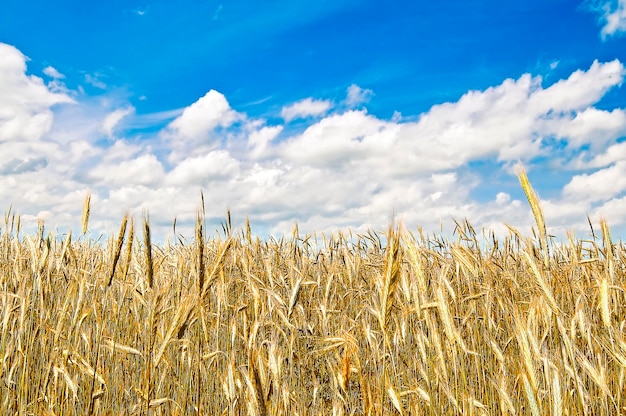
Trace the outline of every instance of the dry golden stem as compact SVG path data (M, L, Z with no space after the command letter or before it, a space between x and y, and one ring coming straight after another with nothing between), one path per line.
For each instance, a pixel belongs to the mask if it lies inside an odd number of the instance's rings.
M116 266L120 257L121 251L124 241L128 219L128 215L125 215L122 220L121 227L120 225L120 230L117 241L114 249L115 249L112 261L111 269L108 281L107 286L110 286L113 280L115 273Z
M123 280L126 281L128 274L132 258L132 250L134 239L134 220L132 217L130 220L130 227L127 242L128 240L126 251L126 262L124 268L123 276Z
M380 310L378 311L379 323L382 331L386 334L386 330L388 326L395 295L395 290L398 284L401 271L401 266L400 233L399 229L393 229L390 225L387 235L387 243L385 265L384 273L380 285L379 300L380 298Z
M536 193L532 187L523 166L518 165L518 179L530 205L538 228L540 240L540 247L543 257L545 267L548 268L549 256L549 252L546 227L539 199Z
M82 213L82 222L81 220L82 228L82 232L83 236L87 232L90 213L91 203L91 193L88 193L85 198L84 201Z
M154 280L154 271L152 255L152 249L150 228L149 217L147 213L144 218L144 246L146 261L146 274L148 282L150 288L153 288Z
M204 286L205 278L204 255L204 247L203 224L203 217L199 212L197 216L196 227L196 235L197 255L197 259L196 263L197 267L198 283L198 291L201 292Z

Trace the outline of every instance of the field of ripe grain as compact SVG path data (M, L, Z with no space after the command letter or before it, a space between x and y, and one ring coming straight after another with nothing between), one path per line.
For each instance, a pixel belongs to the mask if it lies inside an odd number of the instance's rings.
M558 245L522 236L512 228L509 238L482 242L468 223L458 224L454 240L415 235L399 226L381 234L318 236L291 235L282 239L262 241L252 237L249 229L207 239L199 219L194 242L159 245L150 244L148 221L137 228L125 217L119 234L103 245L72 236L19 235L15 217L7 216L0 230L0 413L6 415L196 415L367 415L390 414L419 415L605 415L626 413L626 369L625 248L611 241L606 223L600 225L597 236Z

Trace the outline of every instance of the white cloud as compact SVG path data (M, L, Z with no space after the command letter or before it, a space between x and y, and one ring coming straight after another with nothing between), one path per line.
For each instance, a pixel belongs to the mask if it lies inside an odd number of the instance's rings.
M48 66L43 69L44 74L52 78L57 79L63 79L66 77L52 66Z
M499 192L496 197L496 202L499 204L505 204L509 202L510 200L511 199L509 194L504 192Z
M578 70L573 73L565 80L559 81L546 89L533 94L532 104L538 111L547 111L564 112L581 110L596 102L610 89L621 84L625 74L625 68L619 60L616 59L610 62L600 64L596 59L587 71Z
M568 184L563 188L564 197L576 200L601 201L609 199L621 193L626 190L626 161L621 160L607 168L601 169L591 174L585 174L574 176Z
M64 94L51 92L44 84L40 77L26 75L26 57L14 47L0 42L0 142L12 140L25 140L36 141L49 131L52 125L53 117L51 107L57 104L74 102L71 98Z
M142 154L134 158L110 163L104 162L89 171L88 176L96 181L96 184L101 186L112 187L136 185L142 185L147 186L160 184L164 176L164 170L162 165L154 155L150 154Z
M606 15L606 24L601 31L603 36L613 35L618 32L622 32L626 30L626 0L619 0L617 8L613 11Z
M158 112L143 114L136 114L133 118L133 126L140 128L147 127L151 127L166 122L171 121L176 118L180 116L183 112L184 108L168 110Z
M600 153L582 152L571 164L571 168L579 170L598 168L607 166L615 162L626 158L626 142L621 142L610 146ZM587 159L591 158L591 160Z
M248 139L248 148L250 148L252 152L252 157L258 157L262 156L265 151L270 143L282 132L284 126L266 126L256 130L252 131Z
M568 137L570 146L577 148L582 146L588 144L596 149L605 148L606 144L622 136L626 136L626 111L622 109L614 109L611 111L601 110L591 107L576 114L570 123L563 124L558 132L559 137Z
M112 139L114 138L113 133L115 128L119 123L122 119L131 114L135 111L134 107L128 105L128 107L117 109L107 115L104 120L102 124L102 129L108 137Z
M211 89L209 92L192 104L182 110L182 114L169 123L161 133L168 156L168 161L174 164L179 163L190 157L199 157L228 144L231 134L228 130L236 130L235 124L240 121L245 121L246 116L232 109L223 94Z
M144 150L141 143L131 143L127 141L119 139L115 139L111 145L106 148L106 152L102 156L102 160L108 163L114 164L125 160L129 160L140 156Z
M242 117L236 111L232 110L224 95L214 90L211 90L190 106L184 109L182 114L169 124L169 129L174 132L177 138L197 140L205 139L211 131L217 127L227 127L237 120Z
M355 162L381 151L384 151L384 146L389 145L399 127L380 120L372 116L367 115L365 111L349 111L342 114L331 115L308 127L301 135L291 138L280 145L282 155L288 160L318 166L330 166Z
M509 80L483 91L470 91L457 102L435 106L425 113L415 122L403 122L399 116L387 122L369 115L364 111L349 111L328 116L311 125L301 134L287 139L276 145L283 159L319 167L339 169L348 167L358 174L374 172L385 177L417 175L423 172L457 169L470 161L496 157L501 162L510 163L519 159L526 160L551 152L551 137L557 137L567 141L571 147L576 148L611 142L621 135L623 130L623 110L605 112L590 106L612 87L621 84L624 72L623 66L617 60L604 64L594 62L587 71L577 71L566 79L544 88L541 84L541 78L524 75L517 80Z
M281 110L281 117L287 122L299 118L305 118L313 116L319 116L325 114L332 106L332 102L328 100L316 100L311 98L307 98L285 107Z
M626 224L626 195L618 198L614 198L604 203L600 206L593 210L590 216L596 223L600 221L600 219L610 219L609 226L620 225ZM621 241L625 240L622 236Z
M612 118L617 129L606 129L604 135L609 138L619 137L621 110L608 115L589 107L611 88L621 84L624 74L624 67L617 60L604 64L594 62L588 71L576 71L567 79L556 83L546 88L542 88L540 76L533 78L527 74L515 81L507 80L500 85L481 92L475 91L467 93L457 102L436 106L422 116L418 122L402 124L404 132L400 139L406 141L411 154L429 168L454 168L474 159L497 154L500 161L528 160L544 152L543 147L550 145L544 139L568 134L572 145L579 146L592 143L595 138L591 133L603 129L599 125L600 119ZM587 131L575 132L587 122Z
M565 236L568 231L577 230L575 229L588 231L588 225L587 216L593 208L590 204L582 201L578 201L571 199L557 199L553 200L542 200L541 204L546 223L549 227L549 233L561 237Z
M232 158L228 152L220 150L210 152L203 156L187 158L178 164L168 175L168 183L174 185L188 186L194 184L199 185L204 184L208 184L215 180L230 180L238 173L239 167L239 162Z
M4 163L0 168L0 175L15 175L39 170L46 167L48 163L48 161L45 157L42 156L38 157L28 157L24 159L21 158L11 159Z
M350 107L359 105L368 102L374 94L371 89L363 89L355 84L353 84L348 87L347 92L347 96L345 100L346 104Z
M86 83L91 85L96 88L103 90L106 90L108 87L106 83L102 81L102 75L98 73L94 74L85 74L84 78Z
M612 0L608 1L605 1L601 3L591 3L590 9L600 15L600 20L603 25L601 31L601 35L603 39L621 32L626 31L626 0Z

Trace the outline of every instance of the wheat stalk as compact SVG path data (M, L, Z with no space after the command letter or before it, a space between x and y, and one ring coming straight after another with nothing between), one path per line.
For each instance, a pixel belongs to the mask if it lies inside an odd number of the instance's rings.
M128 235L126 251L126 262L124 268L123 276L123 280L126 281L128 274L132 258L132 250L134 239L134 220L132 217L130 220L130 225Z
M203 224L203 218L200 212L198 212L196 224L196 235L197 255L196 266L197 264L198 286L198 291L200 292L203 290L205 281L204 253L204 247Z
M540 248L542 253L545 266L547 269L549 261L549 251L546 227L539 199L536 193L530 183L525 170L521 164L518 167L518 178L521 186L531 207L539 232L539 236Z
M108 280L107 286L110 286L113 280L115 273L116 266L120 257L121 251L124 241L128 219L128 215L127 214L123 217L122 221L116 244L114 248L114 253L112 261L111 269Z
M150 288L153 288L154 280L154 271L152 254L152 250L151 235L150 228L149 215L146 213L144 217L144 248L146 260L146 274L148 282Z
M82 222L81 220L82 228L82 233L84 236L88 230L88 225L90 213L91 205L91 193L87 193L87 194L84 200L82 214Z

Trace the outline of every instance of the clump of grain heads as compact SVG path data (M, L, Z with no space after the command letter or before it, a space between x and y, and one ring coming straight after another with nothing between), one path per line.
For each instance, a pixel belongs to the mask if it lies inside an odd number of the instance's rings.
M143 244L134 244L133 218L123 217L117 238L102 244L47 235L19 237L19 219L7 214L0 239L0 414L108 415L112 414L174 415L301 414L371 415L394 414L421 415L469 414L540 415L609 415L626 413L626 307L625 250L623 244L612 242L606 221L600 224L604 238L568 242L548 248L539 208L533 208L540 232L539 249L543 258L536 257L533 239L512 228L509 236L499 240L489 233L480 240L468 222L457 224L456 240L415 235L400 226L385 233L299 235L264 241L253 237L249 225L238 235L227 220L225 238L205 236L199 211L195 244L152 245L148 215L143 219ZM530 203L538 204L526 185Z

